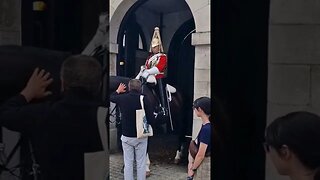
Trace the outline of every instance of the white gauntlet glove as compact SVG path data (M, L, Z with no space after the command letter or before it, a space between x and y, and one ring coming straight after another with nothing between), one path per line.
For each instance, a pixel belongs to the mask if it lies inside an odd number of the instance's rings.
M158 68L156 66L150 69L144 70L142 74L142 76L143 78L145 74L147 78L150 74L155 75L160 73Z
M148 70L144 70L141 75L142 77L146 79L149 75L149 74Z

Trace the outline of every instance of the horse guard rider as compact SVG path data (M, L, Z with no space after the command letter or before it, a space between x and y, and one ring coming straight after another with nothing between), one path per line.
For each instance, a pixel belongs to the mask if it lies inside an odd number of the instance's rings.
M150 90L153 95L152 91L152 87L156 86L158 91L156 98L160 96L159 111L155 115L161 115L165 117L169 116L171 124L171 128L173 131L170 108L169 107L169 101L171 101L171 93L175 93L176 89L168 84L164 87L162 79L166 77L167 60L167 56L164 52L160 35L160 31L158 27L155 27L150 47L150 51L151 55L147 59L144 66L142 64L140 71L136 77L136 79L141 79L143 83L147 85L147 88L143 87L143 91Z

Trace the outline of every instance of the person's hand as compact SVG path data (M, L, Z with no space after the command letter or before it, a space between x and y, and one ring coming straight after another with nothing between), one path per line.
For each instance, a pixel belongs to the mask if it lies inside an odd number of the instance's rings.
M189 169L188 170L188 175L189 177L193 177L194 176L194 172L191 168Z
M51 94L53 93L51 91L47 91L46 88L52 83L53 79L52 78L48 78L50 77L50 73L45 71L43 68L40 72L39 68L36 68L33 73L31 77L30 77L26 86L21 92L20 94L21 94L26 98L27 102L29 102L33 99L37 99L45 97Z
M144 70L141 75L142 77L146 79L149 75L149 74L148 70Z
M121 93L126 92L126 85L124 83L120 83L120 84L117 89L116 91L118 94Z
M146 67L147 66L143 65L141 66L140 67L140 71L142 71L146 69Z

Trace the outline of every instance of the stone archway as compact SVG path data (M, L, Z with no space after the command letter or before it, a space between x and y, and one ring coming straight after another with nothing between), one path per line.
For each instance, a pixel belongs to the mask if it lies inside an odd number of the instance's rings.
M192 45L195 46L195 55L194 78L194 93L193 97L195 99L201 96L210 96L211 87L210 72L211 70L210 65L210 35L211 31L210 26L210 1L204 0L185 0L185 2L188 6L194 19L195 23L196 31L192 35ZM110 33L109 31L110 39L110 75L116 75L117 60L118 48L117 40L121 24L126 14L133 6L138 5L135 3L142 3L147 1L127 0L114 0L110 5ZM197 135L201 125L197 120L193 120L193 136Z

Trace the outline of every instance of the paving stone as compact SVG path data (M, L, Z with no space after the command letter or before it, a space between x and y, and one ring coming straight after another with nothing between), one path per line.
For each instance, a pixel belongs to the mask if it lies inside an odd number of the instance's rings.
M151 176L146 179L149 180L185 180L187 176L187 167L183 165L179 165L171 164L160 162L152 162L152 158L150 168L151 172ZM121 172L123 164L123 158L122 153L117 152L117 153L110 154L110 180L122 180L124 179L123 174L123 172ZM136 170L134 167L134 171L136 174ZM135 178L136 180L136 176L135 174Z

